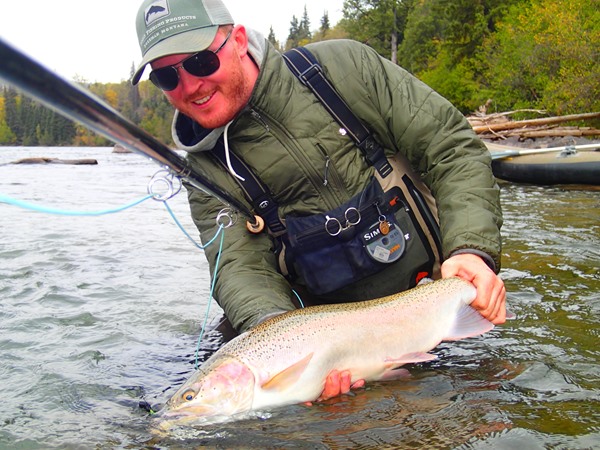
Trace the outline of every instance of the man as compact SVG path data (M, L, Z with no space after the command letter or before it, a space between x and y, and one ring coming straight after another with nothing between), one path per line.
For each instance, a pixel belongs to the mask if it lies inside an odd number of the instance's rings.
M235 152L272 193L279 206L279 214L289 225L294 218L322 214L360 197L373 177L374 170L319 100L288 69L281 54L259 34L235 23L221 0L145 0L137 16L137 28L143 59L131 82L137 83L148 63L153 68L149 78L162 89L176 110L172 132L178 147L187 151L191 166L234 195L244 200L241 178L228 157ZM417 238L407 232L394 249L408 249L398 262L385 265L380 272L358 279L332 292L314 294L303 277L292 279L285 277L273 249L281 247L281 241L267 233L251 234L241 222L227 229L214 296L238 331L246 330L271 316L294 308L292 288L314 303L363 300L391 294L415 285L421 275L464 278L477 286L477 297L472 305L496 325L505 321L505 288L499 277L501 217L498 188L490 168L490 157L461 114L444 99L404 71L361 44L347 40L322 42L308 46L330 81L353 112L368 127L389 158L397 156L410 162L418 191L431 190L437 207L441 233L441 270L436 271L432 260L425 270L404 270L412 264L411 247ZM193 218L205 242L216 232L215 218L224 205L207 195L192 189L188 194ZM348 373L334 374L328 385L333 393L348 391ZM226 163L214 156L214 147L220 139L225 148ZM212 245L205 252L213 272L218 249ZM340 224L340 230L352 229L353 217ZM394 222L390 215L379 214L382 223ZM303 252L297 248L293 252L301 258Z

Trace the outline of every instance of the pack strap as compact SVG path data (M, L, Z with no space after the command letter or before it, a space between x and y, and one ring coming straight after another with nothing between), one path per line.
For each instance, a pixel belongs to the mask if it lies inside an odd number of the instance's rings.
M262 217L270 231L274 235L282 234L286 230L285 226L280 219L278 213L278 205L267 186L260 180L241 158L238 157L234 152L230 151L229 155L231 164L234 169L244 180L237 180L248 200L252 205L256 214ZM223 139L222 136L217 142L212 151L212 153L228 171Z
M375 168L382 178L387 177L393 170L387 159L383 148L374 138L370 132L354 114L325 76L319 63L311 52L303 47L288 50L283 56L290 70L297 76L299 80L311 90L335 119L349 134L363 154L367 162Z

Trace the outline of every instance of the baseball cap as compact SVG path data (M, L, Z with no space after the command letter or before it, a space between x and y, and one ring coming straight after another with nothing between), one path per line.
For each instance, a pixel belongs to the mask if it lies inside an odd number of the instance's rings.
M173 54L194 53L206 49L214 41L219 25L226 25L235 23L226 7L221 0L145 0L139 8L136 19L136 26L139 43L142 54L142 60L131 80L134 85L138 83L142 75L146 65L156 59Z

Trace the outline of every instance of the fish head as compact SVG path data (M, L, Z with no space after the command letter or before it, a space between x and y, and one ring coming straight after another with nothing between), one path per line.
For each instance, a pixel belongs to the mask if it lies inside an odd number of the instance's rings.
M231 416L251 410L253 401L255 384L255 376L248 366L236 358L228 355L224 355L208 362L194 372L188 381L182 385L168 401L159 414L160 418L168 422L169 426L176 424L186 424L190 423L205 424L222 422L228 420Z

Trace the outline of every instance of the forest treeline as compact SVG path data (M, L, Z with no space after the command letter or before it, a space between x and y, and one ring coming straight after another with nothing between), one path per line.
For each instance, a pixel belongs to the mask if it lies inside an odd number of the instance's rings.
M277 42L272 27L267 37L280 51L320 40L347 38L366 43L382 55L405 68L453 102L464 113L471 113L486 104L487 112L527 109L545 110L551 115L559 115L600 111L600 45L600 11L597 0L344 0L343 17L336 25L330 23L328 14L325 10L319 24L311 24L305 7L302 13L291 18L287 42ZM46 146L59 145L86 146L109 145L108 141L46 109L8 86L0 89L0 145ZM76 80L141 127L165 143L171 144L170 127L173 110L162 93L147 80L134 87L127 80L120 83L88 83L84 80Z

